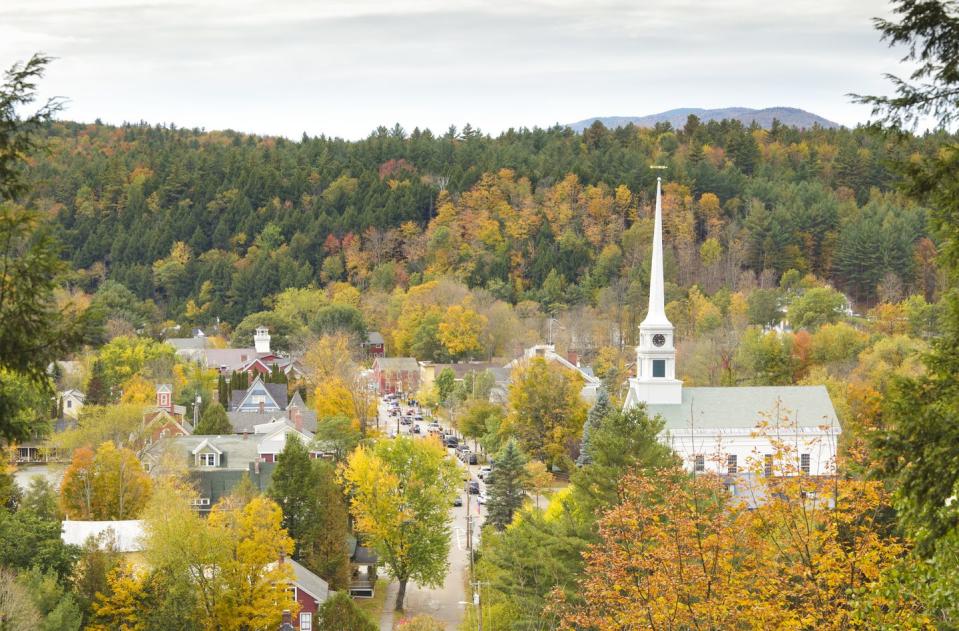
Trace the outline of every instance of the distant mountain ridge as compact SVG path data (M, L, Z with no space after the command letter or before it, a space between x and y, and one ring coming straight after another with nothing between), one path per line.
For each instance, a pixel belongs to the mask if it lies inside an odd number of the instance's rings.
M695 108L679 108L645 116L623 116L595 117L568 124L574 131L582 131L598 120L609 129L624 126L631 123L640 127L654 127L657 123L668 122L676 129L684 126L689 115L693 114L700 118L703 122L728 119L737 120L748 126L754 121L763 128L770 128L774 119L778 119L782 124L802 128L810 128L817 124L825 128L839 128L839 124L817 115L798 108L784 107L774 107L759 109L739 107L713 109Z

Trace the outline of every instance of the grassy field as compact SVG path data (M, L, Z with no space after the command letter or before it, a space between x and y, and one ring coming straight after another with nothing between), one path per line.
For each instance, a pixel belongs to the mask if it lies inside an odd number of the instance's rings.
M365 599L353 599L357 606L364 611L365 611L378 625L383 611L389 583L386 579L381 578L377 580L373 598Z

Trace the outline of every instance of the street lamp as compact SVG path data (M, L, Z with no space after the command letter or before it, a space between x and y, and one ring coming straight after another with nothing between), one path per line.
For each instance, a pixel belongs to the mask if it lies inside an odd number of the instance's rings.
M202 398L200 394L196 394L195 402L193 414L194 419L193 425L195 429L198 423L199 410L202 402Z

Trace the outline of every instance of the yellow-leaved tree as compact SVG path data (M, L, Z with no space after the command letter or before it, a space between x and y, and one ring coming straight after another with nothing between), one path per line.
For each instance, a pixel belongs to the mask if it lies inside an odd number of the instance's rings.
M155 573L161 573L170 584L175 584L196 596L196 617L207 631L252 631L279 627L283 610L297 611L289 589L294 577L292 566L283 560L293 552L293 542L281 525L282 511L273 500L249 492L250 486L241 484L234 493L218 502L207 519L200 518L190 504L196 494L194 488L171 476L158 483L154 499L144 512L145 556Z
M438 325L439 339L449 355L455 358L459 358L482 350L480 337L487 325L487 318L467 306L454 304L448 307Z
M61 483L61 506L70 519L100 520L120 520L137 518L149 499L152 488L152 481L135 454L129 449L117 447L109 441L102 444L95 452L87 447L77 449Z
M378 553L387 570L400 584L395 604L395 610L402 610L408 581L412 579L421 585L438 586L445 580L448 567L447 560L450 543L450 522L449 507L459 487L459 471L437 439L416 440L402 437L378 442L372 448L362 445L352 452L341 473L350 497L350 510L356 522L356 529Z

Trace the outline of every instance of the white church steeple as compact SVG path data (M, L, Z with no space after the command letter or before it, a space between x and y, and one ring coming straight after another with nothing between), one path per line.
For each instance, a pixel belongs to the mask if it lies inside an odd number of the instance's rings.
M674 329L665 312L663 265L662 221L661 178L657 178L653 245L650 272L650 289L648 313L640 326L640 337L637 349L637 377L630 380L630 390L626 403L627 407L643 402L653 404L680 404L682 399L682 382L675 378L675 364Z

